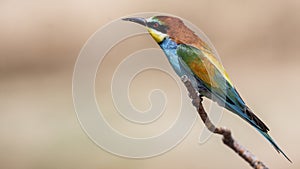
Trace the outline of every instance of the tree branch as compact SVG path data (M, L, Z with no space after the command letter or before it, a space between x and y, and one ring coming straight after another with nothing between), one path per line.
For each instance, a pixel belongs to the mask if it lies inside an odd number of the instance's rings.
M223 143L229 147L234 151L242 158L246 161L255 169L268 169L268 167L262 162L257 159L256 156L249 151L235 140L233 138L230 130L222 127L215 127L215 126L210 120L202 105L202 97L199 93L199 92L195 90L187 76L182 76L181 78L189 93L189 96L192 100L193 105L195 106L202 120L205 124L206 127L213 133L218 134L223 136Z

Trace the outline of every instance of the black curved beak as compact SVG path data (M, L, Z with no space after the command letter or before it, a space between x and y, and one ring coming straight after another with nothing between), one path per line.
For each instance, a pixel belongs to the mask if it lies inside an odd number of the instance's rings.
M136 18L134 17L132 18L124 18L121 20L133 22L140 24L144 26L148 26L147 25L146 19L137 17Z

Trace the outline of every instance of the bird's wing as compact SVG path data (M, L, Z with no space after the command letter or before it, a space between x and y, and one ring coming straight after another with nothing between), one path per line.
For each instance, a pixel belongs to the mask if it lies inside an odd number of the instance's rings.
M215 58L215 62L212 62L212 59L208 57L214 57L208 55L197 48L189 45L181 44L177 46L177 53L178 55L192 72L201 85L206 87L209 92L210 90L211 96L209 96L212 100L217 101L219 105L224 107L229 110L238 115L244 119L252 125L257 128L266 133L269 129L246 105L232 84L228 79L229 79L224 69L221 72L215 64L219 64Z
M211 53L207 53L189 45L181 44L177 46L177 54L191 70L194 74L196 78L202 82L212 93L217 95L223 100L231 102L235 105L239 106L242 110L245 106L244 102L234 87L222 65L215 58Z

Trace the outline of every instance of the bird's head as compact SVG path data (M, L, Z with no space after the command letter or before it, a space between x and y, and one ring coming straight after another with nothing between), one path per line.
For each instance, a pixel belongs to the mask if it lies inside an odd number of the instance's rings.
M163 41L164 39L165 38L169 36L168 33L169 28L170 30L170 25L167 25L169 24L163 21L162 16L153 16L155 17L146 18L148 19L135 17L133 18L126 18L122 20L134 22L142 25L145 26L150 34L154 39L157 43L159 43Z
M146 27L151 36L154 38L157 43L161 43L166 37L168 37L178 44L182 43L191 45L195 47L201 48L205 48L209 49L209 47L190 29L184 24L182 20L176 17L170 16L152 16L154 17L146 18L148 19L136 17L130 18L125 18L122 20L129 21L140 24Z

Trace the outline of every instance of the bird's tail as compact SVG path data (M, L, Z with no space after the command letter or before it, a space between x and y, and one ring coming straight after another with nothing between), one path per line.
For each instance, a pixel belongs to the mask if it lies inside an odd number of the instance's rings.
M277 151L277 152L282 154L288 161L292 163L292 162L288 156L283 152L275 142L267 132L260 131L259 129L257 130L270 142Z
M292 163L292 162L289 158L280 148L276 143L271 137L268 133L269 130L267 126L255 115L254 114L249 108L246 108L245 113L242 114L242 118L244 119L259 131L272 145L276 150L279 153L283 154L283 155L288 161Z
M271 143L278 153L281 153L288 161L292 163L292 162L289 158L279 147L271 137L268 133L269 129L251 110L247 107L240 97L236 91L232 93L236 95L231 97L226 95L225 97L223 96L218 95L218 93L208 94L207 97L217 102L220 106L224 107L230 111L233 112L242 118L250 124L257 130ZM237 100L231 99L233 98L238 98ZM212 97L212 96L216 96L217 97ZM229 94L231 93L226 93Z
M249 123L256 129L271 143L278 153L281 153L288 161L292 163L292 162L289 158L279 147L276 143L271 137L268 133L269 129L251 110L247 107L246 107L243 109L241 109L236 106L230 104L226 104L226 108L228 108L230 109Z

